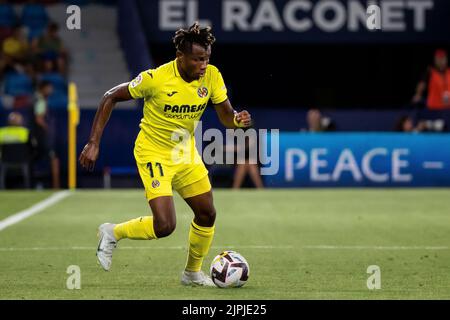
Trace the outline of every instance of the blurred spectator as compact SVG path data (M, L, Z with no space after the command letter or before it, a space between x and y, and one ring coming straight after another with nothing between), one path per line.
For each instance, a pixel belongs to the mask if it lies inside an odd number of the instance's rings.
M426 130L426 122L424 121L419 121L416 127L414 124L414 120L409 116L403 116L401 117L400 117L395 126L395 131L400 132L409 132L407 133L416 132L422 132Z
M66 74L66 70L67 52L63 45L63 43L58 34L59 26L55 23L50 23L47 28L46 32L41 36L39 38L35 38L32 43L33 52L39 57L44 60L51 60L56 62L58 72L62 74Z
M308 127L307 130L309 132L316 132L335 131L335 125L333 121L329 118L327 117L323 117L319 109L310 109L307 113L306 119Z
M38 161L46 159L50 161L50 165L52 180L52 185L54 189L58 189L60 187L59 166L59 159L54 150L54 141L55 137L53 120L50 114L47 101L53 90L52 84L46 81L43 81L38 84L38 88L35 99L34 110L34 134L37 140L37 151L38 149L36 160Z
M21 20L24 25L28 28L28 40L31 41L35 38L41 36L47 25L49 21L48 15L45 6L39 3L34 0L29 0L27 4L24 5L22 12Z
M24 181L27 188L30 186L30 176L29 172L31 149L30 131L24 126L24 121L22 115L16 112L11 112L8 117L8 124L6 127L0 128L0 189L5 188L7 172L15 172L19 169L21 170Z
M260 170L258 160L257 139L255 135L250 135L245 137L245 145L236 145L235 151L238 155L242 148L244 148L245 156L245 163L241 164L237 163L235 169L232 188L235 189L240 189L248 173L253 183L256 188L264 188L263 182L260 174ZM256 158L252 158L252 152L249 151L254 148L256 148ZM245 129L241 129L245 132L251 128L247 128Z
M23 32L23 26L17 25L13 27L11 35L5 39L2 45L2 50L4 58L9 60L13 62L17 62L22 63L29 57L29 45L27 40Z
M8 125L0 128L0 144L21 143L27 143L29 140L29 136L30 134L28 129L24 126L24 122L23 118L21 114L17 112L11 112L8 117Z
M32 136L36 142L35 158L38 170L42 170L42 178L47 177L50 171L53 188L59 188L59 160L54 150L55 126L50 110L54 108L67 105L66 59L68 55L58 34L58 25L49 21L44 1L22 1L27 3L22 7L20 20L16 17L15 8L6 1L0 0L0 35L1 39L0 74L3 93L0 97L0 107L7 109L14 109L27 107L32 112L33 120ZM23 22L23 27L17 24Z
M428 68L425 75L417 86L415 95L411 101L415 104L422 102L424 92L427 91L426 105L428 109L433 110L450 109L450 70L448 67L447 51L441 49L435 50L434 61L434 66Z

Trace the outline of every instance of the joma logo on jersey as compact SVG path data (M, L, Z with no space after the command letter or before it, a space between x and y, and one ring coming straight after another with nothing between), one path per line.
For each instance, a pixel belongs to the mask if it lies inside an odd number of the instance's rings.
M207 105L206 102L205 104L197 105L180 105L182 106L174 105L175 106L168 105L166 104L164 108L164 112L179 113L192 113L201 111L205 109Z

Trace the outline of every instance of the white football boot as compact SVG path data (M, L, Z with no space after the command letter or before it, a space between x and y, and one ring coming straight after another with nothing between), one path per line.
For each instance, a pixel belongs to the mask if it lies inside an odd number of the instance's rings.
M211 278L201 271L197 272L193 272L184 270L186 271L182 271L181 284L188 286L215 286L215 285Z
M102 267L105 271L109 271L112 263L112 255L113 251L117 246L117 240L115 239L113 229L115 225L111 223L105 223L100 225L98 229L98 233L99 241L97 250L96 254L98 261Z

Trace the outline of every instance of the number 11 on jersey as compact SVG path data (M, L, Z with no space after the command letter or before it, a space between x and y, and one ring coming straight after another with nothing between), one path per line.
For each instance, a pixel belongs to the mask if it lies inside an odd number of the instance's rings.
M150 162L148 163L147 164L147 168L149 169L151 178L154 178L154 173L153 166L151 162ZM155 167L159 168L159 172L161 177L165 176L164 175L163 169L161 163L156 162L155 165Z

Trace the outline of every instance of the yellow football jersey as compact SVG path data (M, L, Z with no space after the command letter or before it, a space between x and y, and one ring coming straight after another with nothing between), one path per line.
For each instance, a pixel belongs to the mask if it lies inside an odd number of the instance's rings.
M227 99L227 90L220 72L214 65L208 65L205 74L197 80L188 83L180 76L175 59L155 69L151 69L140 73L128 86L129 92L134 99L144 98L144 106L143 117L140 124L141 130L136 141L134 152L137 162L148 162L155 158L168 160L173 159L174 150L179 153L187 151L192 152L195 148L194 130L210 99L213 104L219 104Z

